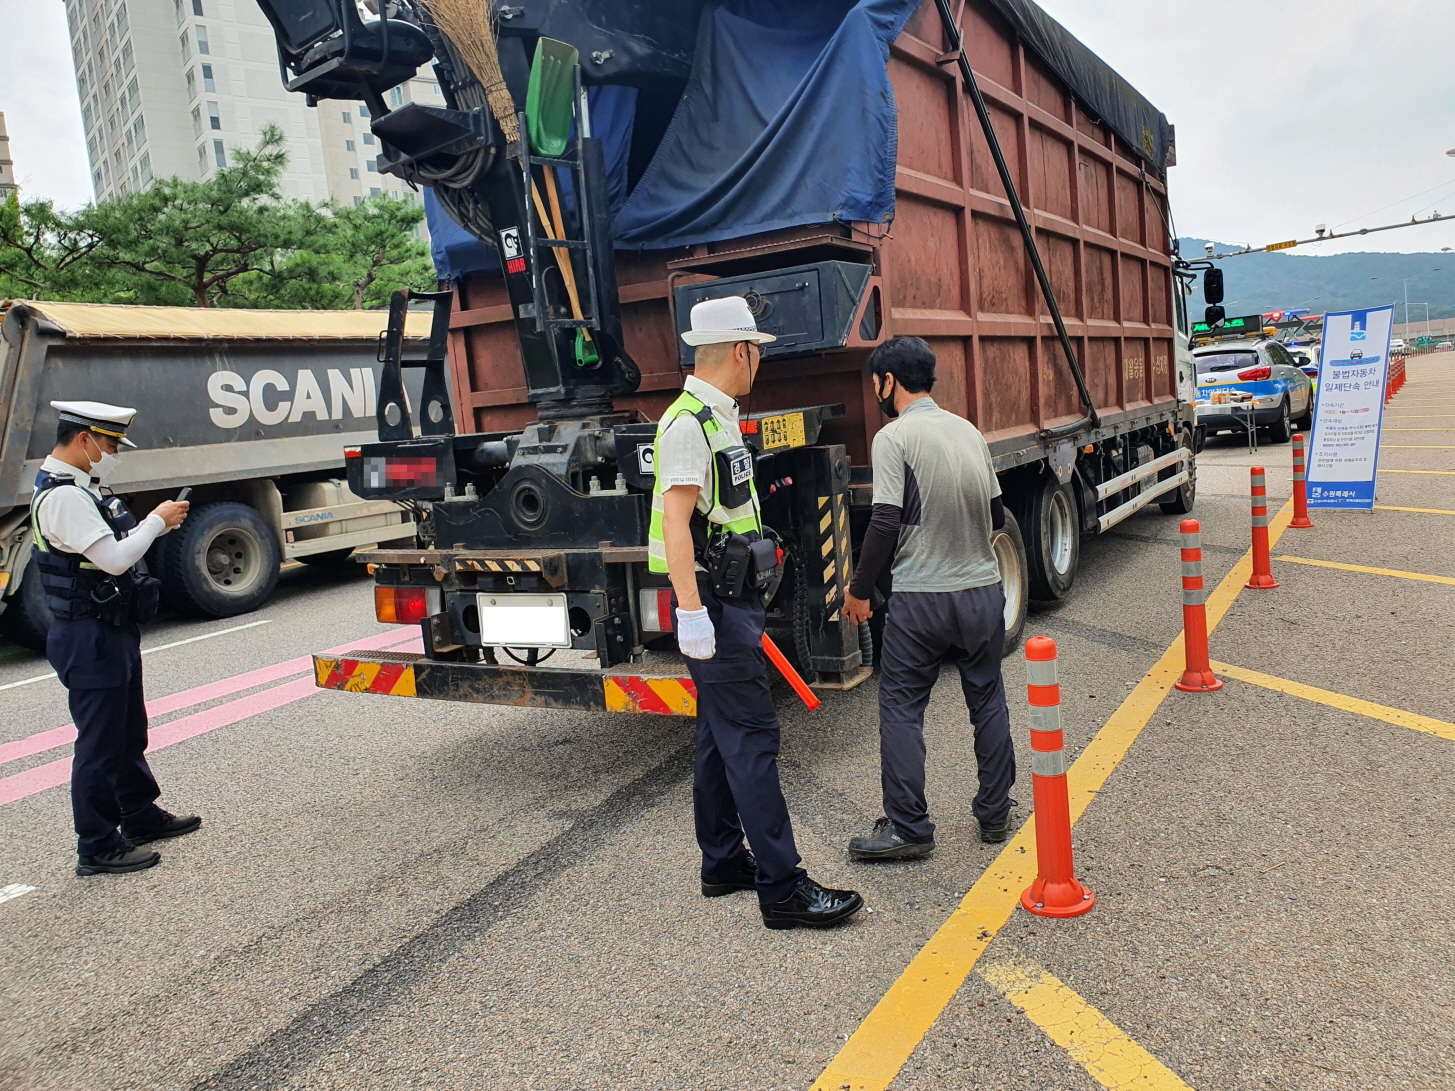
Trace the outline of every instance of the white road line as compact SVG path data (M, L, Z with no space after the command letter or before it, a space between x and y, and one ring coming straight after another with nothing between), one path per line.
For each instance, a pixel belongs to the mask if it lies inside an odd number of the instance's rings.
M271 623L272 619L265 619L241 625L141 650L141 655L146 655L151 653L205 640ZM0 686L1 691L55 678L55 673L51 672Z
M25 894L33 891L38 888L28 885L15 883L0 887L0 903L15 899Z

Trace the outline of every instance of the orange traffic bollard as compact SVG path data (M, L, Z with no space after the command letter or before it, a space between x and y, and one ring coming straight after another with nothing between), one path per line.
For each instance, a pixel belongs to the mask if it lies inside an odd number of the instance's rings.
M1026 910L1037 915L1060 918L1078 916L1093 908L1096 896L1075 879L1063 734L1060 716L1060 693L1057 678L1056 642L1046 637L1034 637L1025 646L1031 733L1031 749L1038 875L1034 883L1023 892L1020 901Z
M1268 529L1269 521L1264 467L1255 466L1250 468L1251 484L1252 539L1253 575L1245 586L1249 589L1275 589L1280 586L1272 577Z
M1213 673L1210 663L1200 540L1200 524L1195 518L1181 521L1182 547L1181 551L1184 623L1185 671L1174 685L1177 689L1190 692L1209 692L1222 689L1223 684Z
M1293 463L1293 483L1294 517L1288 526L1292 528L1312 528L1314 525L1308 515L1307 499L1305 438L1302 434L1296 434L1292 437Z

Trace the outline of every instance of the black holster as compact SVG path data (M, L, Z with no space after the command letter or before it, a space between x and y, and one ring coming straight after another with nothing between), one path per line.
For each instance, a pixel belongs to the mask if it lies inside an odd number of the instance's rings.
M116 627L151 622L158 613L161 582L146 575L133 574L128 586L120 585L114 577L103 581L91 592L91 601L95 606L98 618L104 623Z
M704 559L714 590L719 597L729 599L741 598L750 593L760 593L774 585L781 571L781 563L778 545L774 538L751 532L747 535L735 533L720 534L709 539Z

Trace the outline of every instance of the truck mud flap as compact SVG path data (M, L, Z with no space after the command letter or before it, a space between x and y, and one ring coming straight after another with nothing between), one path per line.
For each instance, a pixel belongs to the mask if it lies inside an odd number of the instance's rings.
M594 671L431 661L419 654L360 652L314 657L316 683L319 688L470 703L683 716L696 716L696 689L689 677L619 674Z

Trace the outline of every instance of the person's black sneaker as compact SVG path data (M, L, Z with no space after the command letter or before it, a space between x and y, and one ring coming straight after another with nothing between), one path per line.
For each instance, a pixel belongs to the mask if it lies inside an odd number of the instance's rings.
M863 907L863 899L858 892L826 889L805 875L799 881L790 897L777 903L760 905L764 925L771 929L789 929L797 927L826 928L837 925L848 919Z
M1005 841L1011 832L1012 821L1011 816L1007 815L998 826L980 822L980 838L983 843L997 843Z
M927 842L916 842L905 839L892 820L882 816L876 822L871 835L852 838L849 844L850 859L861 861L896 860L920 858L928 855L934 851L935 843L933 839Z
M199 816L176 816L158 807L145 823L134 829L123 825L120 834L137 846L159 840L185 835L198 829L203 821Z
M160 854L154 850L142 848L128 843L104 853L78 856L76 874L80 876L114 873L126 873L147 869L160 862Z
M719 881L713 881L703 878L701 888L704 897L721 897L737 892L754 890L756 886L757 868L754 856L748 851L736 872Z

